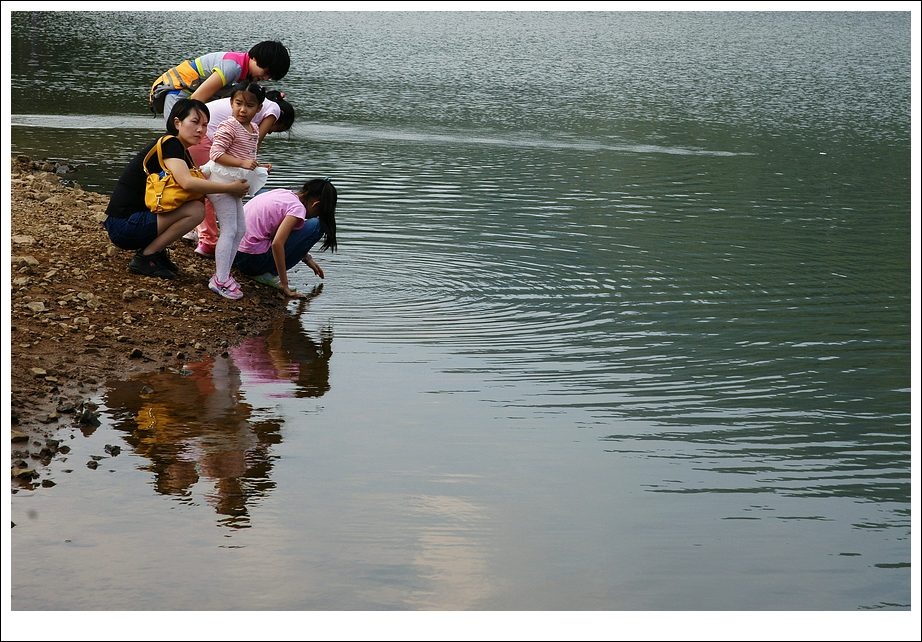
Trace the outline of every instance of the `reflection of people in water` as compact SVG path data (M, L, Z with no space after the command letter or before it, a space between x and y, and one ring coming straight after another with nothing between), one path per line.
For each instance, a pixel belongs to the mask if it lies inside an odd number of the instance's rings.
M274 381L295 383L294 397L319 397L329 390L329 360L332 353L332 330L323 328L317 341L307 335L300 318L308 300L318 295L321 285L298 305L297 314L278 318L267 335L250 339L229 351L229 355L186 365L183 373L161 372L144 375L136 380L111 384L104 400L115 419L115 427L128 433L125 438L138 454L148 459L157 491L193 504L193 492L198 490L223 519L220 523L235 528L249 527L249 507L273 489L271 445L281 442L281 423L268 419L254 420L252 405L245 400L246 384Z
M318 295L322 289L322 284L314 288L307 298L300 302L296 314L276 319L266 336L249 338L229 351L235 363L251 383L266 383L288 381L295 383L294 396L300 398L321 396L330 389L329 378L329 361L332 354L332 329L323 328L316 340L307 334L302 324L302 313L308 300Z
M252 407L240 400L240 372L229 358L220 357L189 365L186 376L177 373L163 372L146 375L142 379L115 384L108 389L106 403L116 417L116 427L127 432L126 441L151 462L148 468L155 474L154 484L157 492L177 496L190 503L194 487L207 480L214 488L203 490L206 501L227 518L222 523L238 529L249 526L248 506L274 488L275 484L270 478L271 467L270 446L280 441L279 424L270 420L256 421L251 420Z

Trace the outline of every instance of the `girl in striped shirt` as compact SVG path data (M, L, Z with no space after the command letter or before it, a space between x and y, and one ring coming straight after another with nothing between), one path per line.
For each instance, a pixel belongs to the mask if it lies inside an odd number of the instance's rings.
M265 100L265 91L260 85L251 82L237 85L231 97L231 117L221 123L216 129L210 152L210 161L202 169L210 172L210 178L215 181L228 182L242 178L252 183L265 182L265 172L272 168L270 164L260 165L256 160L259 137L259 131L251 122ZM216 271L209 281L209 289L228 299L240 299L243 295L240 285L229 273L238 247L246 231L246 227L242 199L228 194L214 194L209 196L214 208L220 231L215 250Z

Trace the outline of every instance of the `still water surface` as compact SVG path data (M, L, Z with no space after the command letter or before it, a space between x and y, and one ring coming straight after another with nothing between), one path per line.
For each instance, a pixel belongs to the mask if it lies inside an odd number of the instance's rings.
M328 279L306 304L293 304L268 334L181 370L112 382L99 391L102 426L69 439L72 453L51 465L55 486L12 496L14 609L904 610L910 608L910 348L909 13L340 13L170 14L178 37L138 48L136 34L152 30L166 14L12 14L12 152L80 160L79 183L107 193L125 162L161 126L143 104L149 84L164 68L191 54L248 48L260 39L279 39L292 47L293 69L280 84L299 113L292 135L269 137L260 154L275 166L270 187L294 187L308 177L330 175L339 189L339 254L320 256ZM292 279L305 292L317 284L304 270Z

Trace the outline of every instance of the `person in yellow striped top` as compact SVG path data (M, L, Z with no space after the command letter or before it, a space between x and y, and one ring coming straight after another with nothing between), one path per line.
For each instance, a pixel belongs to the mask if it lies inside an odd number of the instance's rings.
M163 74L153 83L149 95L149 107L154 114L162 113L169 114L173 104L181 98L193 98L207 103L222 89L243 81L281 80L287 73L290 66L290 54L282 43L277 41L262 41L246 52L213 52L196 58L185 60Z

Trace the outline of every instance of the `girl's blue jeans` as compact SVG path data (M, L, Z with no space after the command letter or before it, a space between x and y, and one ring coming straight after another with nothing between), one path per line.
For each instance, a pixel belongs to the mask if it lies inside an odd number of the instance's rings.
M292 232L285 243L285 255L286 271L290 270L304 258L312 247L322 236L322 230L319 218L315 217L306 220L301 228ZM234 261L234 267L247 276L257 276L267 273L278 275L271 249L261 254L249 254L238 251Z

